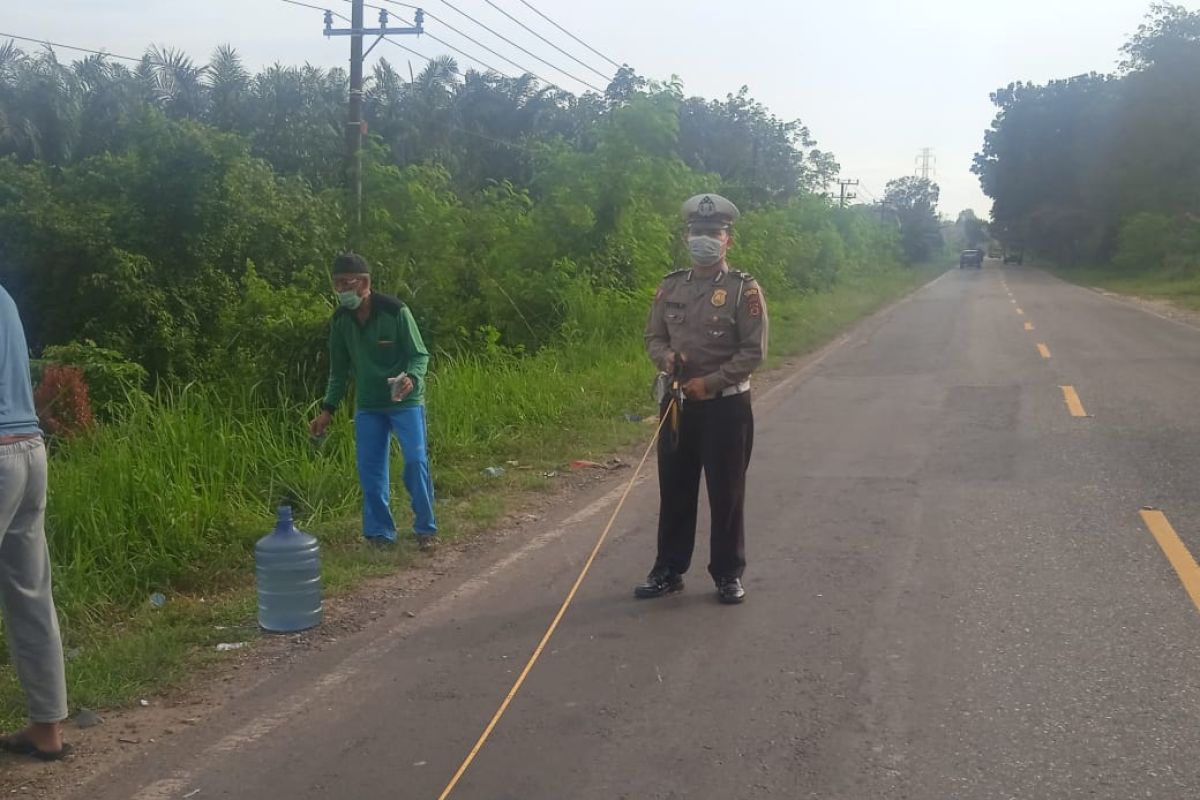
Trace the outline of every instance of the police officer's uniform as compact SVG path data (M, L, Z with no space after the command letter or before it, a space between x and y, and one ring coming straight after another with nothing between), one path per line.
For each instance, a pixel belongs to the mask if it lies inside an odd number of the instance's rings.
M693 268L667 274L657 292L645 333L648 354L661 371L670 373L669 356L672 352L686 357L680 382L701 377L707 390L705 400L685 399L680 406L677 435L665 424L658 448L660 503L657 560L648 580L635 589L638 597L654 597L682 589L682 575L688 570L694 548L700 473L705 473L711 513L711 559L709 568L723 602L740 602L743 596L740 580L745 564L744 541L745 474L751 455L754 429L749 381L752 371L762 363L767 351L768 319L761 288L751 275L728 269L723 262L713 276L703 277ZM717 195L698 195L685 202L682 213L689 225L708 223L728 228L740 215L733 203ZM663 403L664 414L669 408L669 397Z

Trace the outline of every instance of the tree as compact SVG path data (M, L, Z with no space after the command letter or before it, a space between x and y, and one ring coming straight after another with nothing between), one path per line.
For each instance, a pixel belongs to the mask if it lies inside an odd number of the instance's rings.
M894 211L900 224L903 251L907 260L912 263L928 260L943 243L936 206L940 195L940 190L937 184L927 179L908 176L888 182L885 192L884 203Z
M1185 248L1193 241L1194 213L1200 206L1200 15L1177 5L1155 4L1146 21L1122 48L1125 59L1116 75L1086 74L1041 85L1015 83L991 95L998 111L972 167L992 202L992 233L1008 246L1022 246L1064 264L1106 262L1122 251L1124 263L1135 263L1121 240L1146 230L1145 220L1131 227L1127 221L1146 213L1168 222L1172 241ZM1169 258L1155 251L1142 261L1149 268L1166 263ZM1187 256L1172 263L1192 263Z
M973 209L964 209L959 215L956 222L956 226L967 249L976 249L987 242L989 238L988 226L986 222L978 218Z

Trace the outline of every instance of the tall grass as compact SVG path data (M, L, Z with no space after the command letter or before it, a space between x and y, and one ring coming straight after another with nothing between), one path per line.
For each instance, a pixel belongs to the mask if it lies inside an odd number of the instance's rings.
M191 386L143 400L91 436L54 446L47 525L56 572L56 595L67 620L141 603L151 591L204 591L244 580L253 542L268 530L274 507L282 501L295 505L307 525L317 526L356 515L359 504L351 415L340 412L326 442L318 449L308 440L307 425L316 408L286 403L259 389L247 388L235 397L219 396L212 390ZM436 488L441 499L451 499L479 489L481 467L513 461L541 465L594 440L595 426L620 427L622 413L648 404L651 369L641 354L639 337L635 335L606 346L582 339L577 347L550 349L525 358L512 355L441 357L429 384L429 434ZM392 478L401 493L398 468Z

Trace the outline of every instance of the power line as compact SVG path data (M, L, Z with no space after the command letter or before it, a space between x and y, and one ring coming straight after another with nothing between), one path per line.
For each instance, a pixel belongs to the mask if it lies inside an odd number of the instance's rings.
M506 73L493 67L480 59L431 34L426 31L424 35L434 41L439 43L457 53L470 60L483 66L490 71L498 74L506 78L513 78ZM425 11L425 15L440 22L437 18ZM397 16L400 21L409 24L404 18ZM405 7L415 8L410 5ZM396 5L406 5L398 3ZM515 65L522 69L519 65ZM349 2L352 0L345 0Z
M527 74L548 85L563 92L568 92L560 86L544 78L491 48L426 10L426 16L440 23L450 30L508 63ZM418 7L396 0L385 0L394 5L414 9Z
M55 47L89 53L106 57L121 59L138 63L142 63L143 59L126 56L109 52L68 45L50 41L0 32L0 38L6 38L25 41L40 44L49 47Z
M336 12L331 11L330 9L324 8L295 0L281 0L281 1L289 4L323 12L331 14L349 23L350 19Z
M427 62L432 63L433 59L400 43L389 38L385 38L384 41L402 49L425 60Z
M489 71L494 72L504 77L511 79L511 76L489 65L478 58L425 31L423 35L432 40L439 43L466 58L485 67ZM364 7L382 11L389 11L386 7L364 3ZM396 18L406 25L412 26L413 23L397 15ZM399 5L416 10L420 10L418 6L413 6L401 3L395 3ZM425 12L426 16L435 19L438 19L431 14ZM342 0L346 3L353 3L353 0ZM428 61L433 60L425 56L420 56ZM417 55L421 55L411 50L409 50Z
M530 51L493 29L459 8L448 0L441 0L442 3L512 46L554 70L602 94L604 90L587 81L577 77Z
M606 75L557 45L534 30L506 11L501 7L491 0L485 0L486 3L525 30L553 48L582 66L598 75L602 78L607 80L611 77Z
M586 43L564 28L525 0L519 0L526 6L559 30L580 44L618 69L621 69L623 65L619 64Z

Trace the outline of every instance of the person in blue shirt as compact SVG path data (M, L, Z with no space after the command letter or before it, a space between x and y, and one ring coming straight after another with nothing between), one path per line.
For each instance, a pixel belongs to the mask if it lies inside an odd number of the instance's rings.
M63 742L62 721L68 716L63 650L51 585L51 570L44 524L47 493L47 455L34 406L27 345L18 310L10 294L0 285L0 608L13 664L27 700L30 723L23 731L0 738L0 749L49 761L61 759L70 749Z

